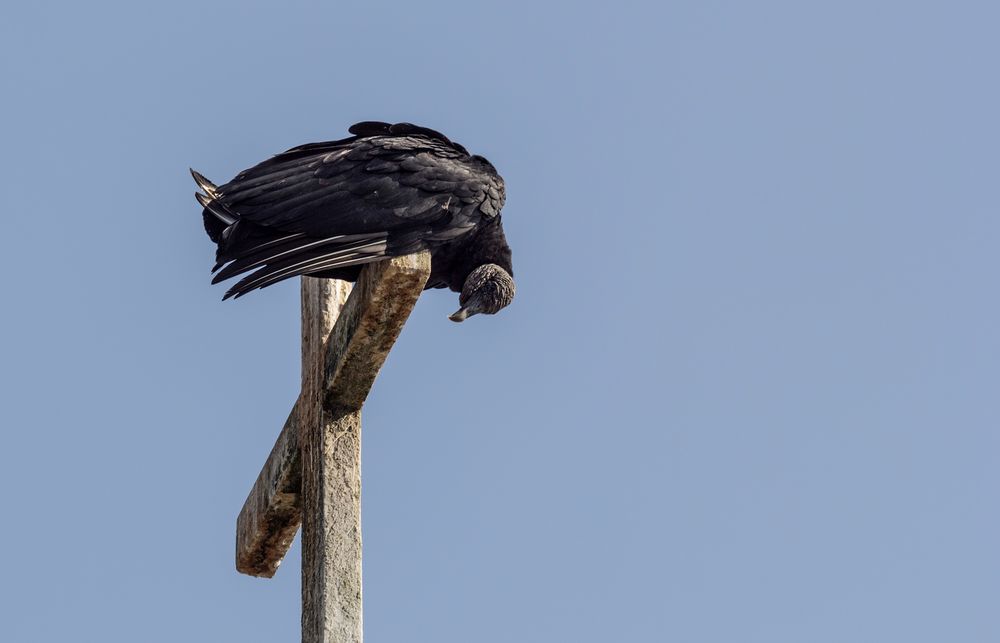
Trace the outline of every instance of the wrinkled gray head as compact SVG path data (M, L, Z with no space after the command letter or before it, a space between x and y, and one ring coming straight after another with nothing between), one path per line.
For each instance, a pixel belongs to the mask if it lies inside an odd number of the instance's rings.
M509 273L498 265L494 264L485 264L475 269L465 280L460 298L460 304L461 308L449 317L452 321L459 322L463 321L468 317L479 313L488 314L494 314L511 303L515 293L515 285L513 279Z

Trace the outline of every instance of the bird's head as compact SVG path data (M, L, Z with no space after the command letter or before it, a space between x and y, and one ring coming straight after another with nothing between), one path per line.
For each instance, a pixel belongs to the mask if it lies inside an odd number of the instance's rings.
M511 303L515 293L515 285L512 277L507 271L497 264L484 264L472 271L465 280L460 297L460 309L449 317L452 321L461 322L473 315L481 313L486 314L494 314Z

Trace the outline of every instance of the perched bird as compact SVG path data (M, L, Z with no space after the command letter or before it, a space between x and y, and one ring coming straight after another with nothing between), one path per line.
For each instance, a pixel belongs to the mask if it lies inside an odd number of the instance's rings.
M348 129L353 136L341 140L306 144L289 150L244 171L218 187L196 171L190 170L202 192L196 192L209 238L218 245L212 284L249 272L225 293L225 300L300 274L356 281L364 264L424 250L431 252L432 268L426 288L447 288L460 293L460 309L449 318L459 322L478 313L493 314L511 303L515 292L510 249L505 239L500 212L505 200L504 182L491 163L436 131L406 123L361 122Z

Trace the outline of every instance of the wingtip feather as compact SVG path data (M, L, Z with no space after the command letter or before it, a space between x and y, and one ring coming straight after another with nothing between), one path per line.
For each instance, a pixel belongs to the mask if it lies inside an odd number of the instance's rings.
M201 174L192 168L189 168L190 173L198 186L212 198L217 198L217 186Z
M200 192L194 192L196 199L203 208L209 209L212 202L211 198Z

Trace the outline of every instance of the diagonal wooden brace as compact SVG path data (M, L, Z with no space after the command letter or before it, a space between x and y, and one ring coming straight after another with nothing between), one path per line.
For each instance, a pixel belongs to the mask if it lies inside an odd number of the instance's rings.
M423 252L367 265L340 310L349 285L331 280L303 278L303 388L237 519L236 566L238 571L254 576L272 577L291 544L302 518L301 427L318 424L323 416L345 417L360 410L382 365L430 275L430 254Z

